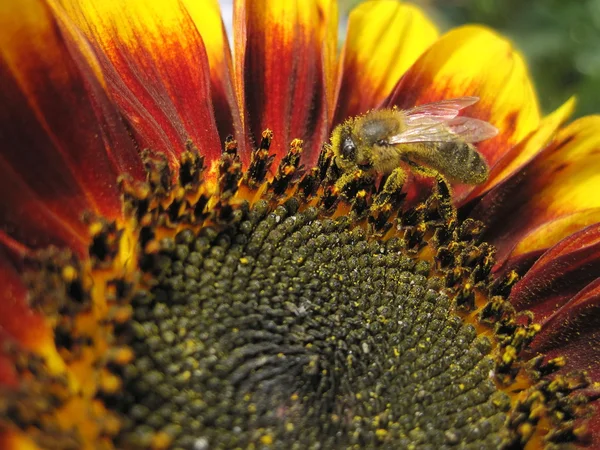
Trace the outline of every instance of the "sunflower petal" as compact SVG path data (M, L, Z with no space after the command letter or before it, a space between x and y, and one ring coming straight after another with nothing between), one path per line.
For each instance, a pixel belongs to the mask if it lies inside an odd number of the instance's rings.
M335 111L336 95L336 91L338 80L338 58L337 54L338 34L338 8L337 1L333 0L317 0L320 29L318 34L320 42L323 42L322 48L323 56L323 72L325 92L327 103L327 127L329 128L333 122L333 116Z
M210 161L219 157L221 148L211 100L211 81L207 54L201 37L193 21L181 3L175 0L133 0L125 2L117 0L98 1L90 0L58 0L69 16L92 43L107 79L107 88L125 116L141 146L164 152L170 156L173 164L177 164L176 156L185 150L185 142L190 138Z
M40 450L40 447L36 445L33 441L24 435L24 434L13 431L4 430L0 430L0 448L7 450Z
M478 149L485 157L489 165L493 166L509 149L527 136L539 126L540 114L537 99L524 61L521 55L512 48L510 42L488 29L480 26L463 26L446 33L424 53L398 82L390 96L384 101L383 106L390 107L395 105L402 109L425 103L463 96L477 96L480 100L472 106L464 110L464 115L487 121L499 129L499 135L478 144ZM473 188L465 185L455 187L454 196L458 201L466 197Z
M530 232L515 246L511 253L512 258L518 257L532 253L541 252L551 247L567 236L571 235L578 231L596 223L600 222L600 208L592 208L570 214L543 224Z
M322 7L328 2L310 2L300 1L278 2L266 0L246 1L235 1L234 18L235 33L236 73L239 101L245 111L245 128L252 142L259 142L262 131L268 128L274 132L274 139L271 148L275 154L275 165L285 153L291 140L297 138L304 140L304 148L307 153L303 159L304 164L310 164L316 160L318 148L327 136L327 125L324 121L328 118L323 55L325 48L330 48L328 37L320 38L324 32L327 36L333 27L327 25L331 18L325 15L336 9Z
M530 351L534 353L543 353L548 359L565 354L568 358L568 369L576 369L587 370L594 380L600 378L600 278L586 286L545 321L540 332L533 341Z
M600 220L600 196L594 194L600 189L600 177L597 172L600 165L600 136L597 132L600 126L600 116L589 116L577 120L559 132L554 142L533 160L487 194L473 211L473 216L481 219L488 225L486 238L497 246L499 262L503 262L515 250L513 257L544 249L541 245L552 245L571 233Z
M0 292L0 384L12 385L16 382L13 362L10 355L6 353L7 344L11 345L17 345L19 349L33 352L44 358L48 367L52 371L58 371L62 369L64 364L57 351L54 341L54 333L43 316L31 310L28 304L28 291L23 282L20 274L4 253L0 251L0 284L3 288Z
M480 196L505 180L530 161L538 154L543 151L555 136L560 127L566 122L573 113L576 102L574 97L572 97L554 112L544 118L537 129L503 155L500 159L490 170L490 174L488 180L483 184L475 188L461 203L464 204L475 198Z
M532 355L543 354L547 360L562 356L566 357L566 364L562 371L583 370L596 382L600 377L600 279L596 279L582 289L560 308L545 320L540 333L538 333L528 349L528 353ZM591 440L589 448L598 448L600 444L600 417L597 412L600 405L598 398L598 387L597 383L590 393L591 398L597 400L592 403L596 410L586 427Z
M86 201L85 194L79 190L73 180L67 184L65 179L48 177L48 182L41 182L42 186L30 186L30 180L16 171L12 164L0 159L0 190L5 194L0 199L0 212L3 237L0 241L5 246L7 241L23 243L28 249L46 247L50 245L67 246L80 254L84 254L87 246L87 228L81 220L81 212L92 209ZM39 176L46 175L52 167L40 168L36 169ZM60 166L59 162L52 163ZM49 158L48 163L54 161ZM43 187L48 190L45 193ZM44 148L43 145L36 146Z
M229 44L224 25L222 19L218 0L183 0L183 3L202 38L209 62L212 100L216 122L220 138L223 142L228 135L235 135L238 140L243 140L240 114L233 86L233 66Z
M596 223L566 238L544 253L527 272L512 290L510 298L512 304L519 310L530 310L535 313L536 321L544 322L582 289L597 278L600 274L600 224Z
M335 123L340 123L348 117L357 115L377 106L388 96L400 78L426 49L439 37L436 27L418 7L393 0L363 2L350 13L346 40L342 55L341 79L335 118Z
M14 239L33 247L64 244L83 252L82 242L88 230L81 222L81 213L87 211L111 218L119 217L121 210L116 180L120 172L129 171L141 177L142 166L123 126L107 98L88 55L84 55L76 44L77 38L40 0L8 1L0 3L0 104L0 146L0 212L2 230Z

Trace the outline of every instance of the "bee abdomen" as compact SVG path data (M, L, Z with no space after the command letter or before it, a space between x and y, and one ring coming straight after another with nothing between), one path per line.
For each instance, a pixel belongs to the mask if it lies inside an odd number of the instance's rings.
M436 162L435 168L452 181L468 184L480 184L487 180L488 176L488 167L484 158L473 145L463 142L442 142L435 144L438 146Z

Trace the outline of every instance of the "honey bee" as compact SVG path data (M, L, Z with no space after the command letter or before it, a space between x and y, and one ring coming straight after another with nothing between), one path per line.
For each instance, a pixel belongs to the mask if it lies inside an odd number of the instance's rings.
M479 97L460 97L422 105L406 110L401 110L397 108L374 110L363 115L349 119L335 128L331 136L331 144L337 166L347 174L359 169L371 175L389 175L394 172L395 177L403 183L407 177L401 166L407 166L417 173L432 177L442 175L447 181L468 184L480 184L488 179L488 167L484 158L472 144L494 137L499 131L486 121L458 115L461 110L477 102Z

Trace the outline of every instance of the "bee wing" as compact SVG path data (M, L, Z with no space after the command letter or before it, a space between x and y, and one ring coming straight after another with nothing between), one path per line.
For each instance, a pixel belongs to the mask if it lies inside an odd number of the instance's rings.
M479 97L460 97L422 105L402 112L406 127L403 132L388 139L389 144L395 144L417 142L455 141L459 140L470 143L486 140L497 135L498 131L494 126L485 121L458 115L461 110L477 102Z
M387 141L390 145L407 143L426 142L451 141L457 140L457 136L451 133L447 125L442 122L432 124L415 126L414 126L405 130L401 133L388 138Z
M473 143L485 140L493 137L498 134L497 128L487 122L481 120L460 116L449 120L430 124L422 124L409 127L401 133L389 138L388 143L392 145L396 144L422 142L461 141L469 143Z
M468 117L460 116L450 120L446 124L452 134L469 143L474 143L495 137L499 131L496 127L485 121Z
M455 118L461 110L479 101L479 97L465 97L461 97L439 101L418 106L403 112L405 120L408 126L419 126L437 123L441 121L446 121Z

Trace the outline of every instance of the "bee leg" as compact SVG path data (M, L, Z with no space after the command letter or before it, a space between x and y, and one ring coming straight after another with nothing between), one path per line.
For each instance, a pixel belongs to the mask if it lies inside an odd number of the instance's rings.
M437 205L437 209L442 219L449 229L453 228L457 220L456 210L452 203L452 190L450 185L446 178L439 172L434 169L422 166L408 160L408 162L414 172L421 175L436 179L436 193L431 198Z
M379 192L375 195L372 203L369 209L369 215L368 219L369 227L369 232L374 236L383 236L393 225L389 219L395 214L397 215L401 204L405 196L402 189L407 177L405 172L402 168L398 167L389 174Z
M454 228L457 222L457 215L456 210L452 202L452 192L449 182L441 175L437 173L436 180L436 186L438 206L438 210L447 227L450 229Z
M401 190L406 180L407 176L405 172L401 167L396 167L390 174L387 178L384 184L382 193L383 192L390 194L390 195L397 192Z
M348 171L339 176L334 185L337 192L341 194L349 200L352 200L361 189L363 189L370 184L369 181L372 181L372 177L358 168L355 170Z
M397 207L399 202L403 197L401 193L404 184L407 178L406 172L401 167L397 167L387 177L380 191L374 199L374 205L382 205L389 202L393 207Z

